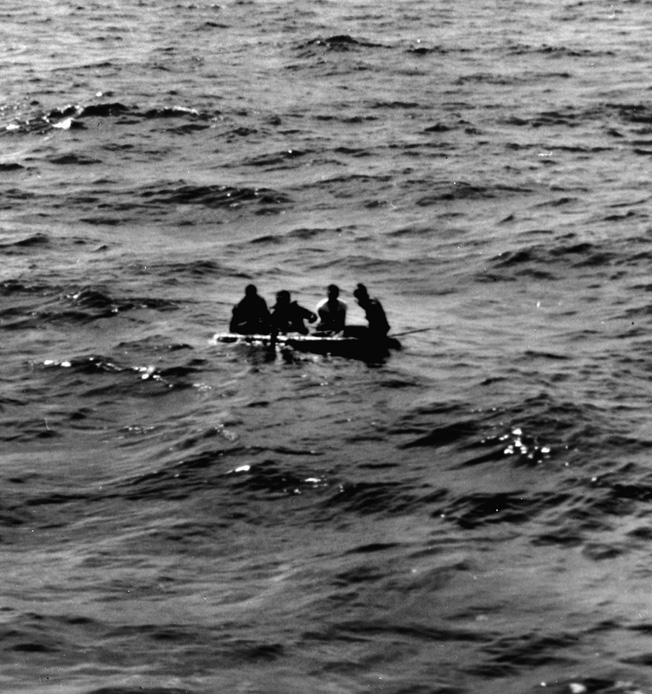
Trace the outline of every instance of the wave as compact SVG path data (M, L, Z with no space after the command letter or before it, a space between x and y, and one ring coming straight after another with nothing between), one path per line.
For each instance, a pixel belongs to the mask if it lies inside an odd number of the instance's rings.
M289 204L292 200L285 194L272 189L263 188L236 187L225 185L210 185L206 186L194 185L179 182L175 184L162 184L148 187L138 193L140 197L155 205L202 205L209 208L237 208L247 203L256 203L262 206L277 206Z
M129 125L141 121L189 121L190 125L180 125L174 129L166 125L166 129L183 134L196 130L207 129L220 113L216 111L200 111L193 108L181 106L142 108L117 102L107 103L71 104L46 111L38 111L19 117L15 117L0 130L0 134L10 135L31 134L41 135L52 130L86 129L86 122L95 119L114 119L117 124Z
M55 156L49 159L50 163L57 165L87 166L100 164L102 163L100 159L94 158L79 154L71 153Z
M507 48L507 53L511 55L515 55L519 56L523 55L540 54L556 58L566 59L569 58L583 58L612 57L615 55L613 51L607 50L597 50L585 48L572 48L561 45L553 46L546 44L537 45L519 44L513 44Z
M65 322L84 323L100 319L113 318L121 314L142 310L165 312L179 310L178 302L158 297L115 297L103 288L86 286L71 289L49 282L19 278L0 282L0 295L15 299L20 302L14 306L7 306L2 309L2 315L20 317L23 327ZM29 305L23 301L23 297L29 299ZM4 324L4 328L13 327Z
M103 290L92 287L83 287L64 296L61 302L64 307L73 306L72 310L65 309L58 314L54 311L49 319L54 320L70 317L85 320L95 320L101 318L113 317L118 314L139 309L147 309L159 311L173 311L178 309L178 303L166 299L146 297L114 297Z
M397 440L398 448L413 455L411 466L428 464L439 468L438 476L452 481L447 484L432 484L420 491L418 505L435 519L462 529L483 531L493 526L524 528L533 545L580 545L586 556L596 561L636 550L639 531L643 532L641 542L647 541L644 523L652 497L652 475L644 464L652 447L649 437L623 434L621 419L628 416L617 407L601 408L591 404L561 401L549 394L541 394L510 406L469 413L467 405L425 406L416 409L390 430L391 439ZM454 474L455 470L469 470L478 476L506 468L532 471L528 476L505 477L505 484L490 490L466 490ZM617 526L621 535L605 540L600 534L607 530L613 533ZM379 503L391 509L391 501L385 498ZM616 520L623 516L630 520L624 525ZM396 502L403 494L397 486Z
M318 37L303 42L297 45L295 49L302 57L309 57L331 52L344 53L370 48L387 48L382 44L373 42L363 39L353 37L347 34L340 34L327 37Z
M287 162L302 158L312 152L293 149L287 149L279 152L262 155L241 162L241 166L266 167L283 167Z
M212 281L216 278L231 277L240 278L249 276L240 269L228 266L222 263L211 260L193 260L195 261L177 262L172 261L158 264L154 263L148 265L148 269L153 273L160 275L164 282L171 284L179 284L189 280L194 281L201 280Z
M475 83L482 84L504 86L516 86L520 84L529 84L535 81L544 82L550 80L570 80L572 76L569 72L550 72L519 74L506 76L502 74L479 72L458 77L455 84L462 86Z
M0 251L9 254L19 252L23 249L40 248L47 247L50 243L50 237L44 233L36 233L16 238L15 235L1 237L0 244ZM5 282L1 285L6 288L12 284L10 280L9 283Z
M126 391L133 394L133 386L135 382L151 381L156 382L167 388L191 387L192 383L188 382L188 378L201 370L201 362L191 361L185 364L175 365L141 365L125 364L117 359L102 355L85 355L66 359L46 360L39 366L44 370L51 373L54 369L67 385L74 384L75 390L81 396L98 395L100 391L104 393L120 393ZM110 380L106 383L95 379L104 375L119 376L127 375L127 379Z
M340 483L335 491L321 504L325 511L329 511L331 520L345 512L362 515L392 516L415 513L433 503L438 503L448 495L448 490L441 489L435 490L408 482L385 482L362 481Z
M500 198L516 195L527 195L535 192L533 188L521 186L502 184L487 184L471 183L464 181L448 181L431 185L432 192L417 199L415 204L422 208L436 205L441 202L447 202L459 200L476 200Z
M587 273L594 273L596 269L608 269L617 261L626 259L607 246L595 242L579 241L571 234L563 239L557 238L554 242L529 246L499 254L486 263L484 273L478 277L482 280L511 280L520 277L529 277L546 280L553 280L566 277L570 269L586 269Z

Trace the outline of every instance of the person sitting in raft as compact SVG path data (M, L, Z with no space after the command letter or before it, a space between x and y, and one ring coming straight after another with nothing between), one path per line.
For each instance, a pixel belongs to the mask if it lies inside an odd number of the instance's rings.
M269 334L271 329L270 322L270 314L265 299L258 295L256 285L250 284L245 287L245 296L233 309L229 328L230 332L249 335L252 334Z
M327 297L318 303L316 310L320 320L319 324L316 327L316 331L322 333L333 334L340 333L345 327L347 304L339 298L340 291L338 285L330 284L327 289Z
M283 333L296 332L305 335L309 332L303 320L313 323L317 320L317 315L311 311L299 305L296 301L291 301L290 291L282 290L276 293L276 303L272 310L271 318L272 330L274 334Z
M385 312L379 300L369 296L366 285L359 283L353 293L359 306L364 310L368 325L366 329L356 326L352 326L344 333L352 336L367 337L384 340L389 332L390 328Z

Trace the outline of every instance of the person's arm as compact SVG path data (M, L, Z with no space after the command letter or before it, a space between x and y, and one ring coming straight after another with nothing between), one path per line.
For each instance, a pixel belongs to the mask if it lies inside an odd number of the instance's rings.
M316 321L318 317L315 313L304 307L298 306L300 313L301 317L305 319L310 323L312 323Z

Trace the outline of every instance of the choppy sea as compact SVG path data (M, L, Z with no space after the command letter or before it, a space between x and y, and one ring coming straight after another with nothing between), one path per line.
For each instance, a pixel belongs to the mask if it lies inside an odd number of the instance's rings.
M652 90L652 16L648 0L363 0L107 0L26 0L0 8L0 340L0 690L7 694L544 694L650 694L652 690ZM381 300L404 349L377 363L211 343L250 281L270 303L281 288L312 309L332 281L341 286L353 322L362 318L350 292L361 281Z

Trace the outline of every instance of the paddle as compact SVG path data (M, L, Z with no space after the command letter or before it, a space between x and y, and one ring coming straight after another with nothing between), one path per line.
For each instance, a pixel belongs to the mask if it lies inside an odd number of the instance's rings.
M425 328L417 329L410 330L390 335L392 336L390 337L398 337L412 334L433 330L437 328L433 326L434 327L429 327Z

